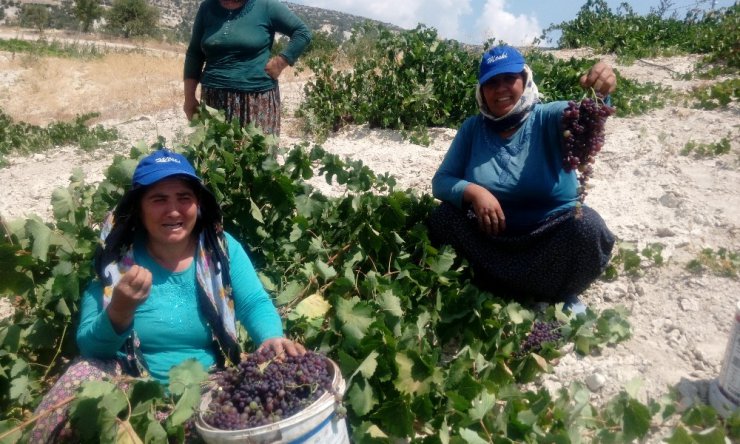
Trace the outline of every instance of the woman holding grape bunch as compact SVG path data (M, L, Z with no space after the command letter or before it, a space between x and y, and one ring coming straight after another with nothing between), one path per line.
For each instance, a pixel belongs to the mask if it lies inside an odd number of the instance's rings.
M572 312L582 312L586 309L577 297L603 272L608 262L615 239L596 210L580 205L583 193L576 170L591 172L588 163L603 143L603 122L614 109L592 99L587 109L565 101L541 103L532 73L521 53L511 46L501 45L490 49L481 58L476 93L480 114L469 118L463 123L432 181L433 195L442 201L428 221L432 241L438 244L449 244L471 264L477 284L495 294L527 302L564 302ZM602 97L615 91L616 75L607 63L598 62L579 80L582 87L593 90Z
M170 369L189 359L195 359L208 369L221 367L226 361L238 363L242 357L236 327L237 320L244 326L255 343L277 355L304 355L304 347L284 337L279 314L260 282L250 260L241 244L222 229L221 209L213 196L206 188L185 156L163 149L142 158L135 169L131 189L125 193L101 231L103 244L96 254L95 267L97 278L90 283L82 299L77 339L82 357L74 362L47 395L37 409L39 414L63 399L70 397L83 381L114 376L150 377L166 385ZM39 418L33 433L31 442L47 442L54 439L66 423L66 411L56 411Z

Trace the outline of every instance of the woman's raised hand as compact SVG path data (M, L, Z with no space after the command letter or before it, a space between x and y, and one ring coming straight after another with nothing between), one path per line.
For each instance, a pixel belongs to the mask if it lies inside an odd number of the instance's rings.
M506 227L505 218L504 213L499 202L491 192L479 185L471 183L464 189L464 201L470 202L477 217L480 229L485 233L491 235L497 235L503 233Z
M580 84L584 89L592 88L597 92L605 96L612 93L616 88L617 82L616 75L610 65L602 61L595 64L589 71L589 72L580 78Z
M110 304L107 309L108 315L116 331L120 333L128 328L133 320L134 313L137 307L143 303L148 297L152 286L152 274L148 269L134 264L121 278L114 288Z
M276 356L281 356L285 354L292 356L302 355L306 353L304 346L298 343L284 337L278 337L265 340L260 346L258 350L270 349L274 352Z

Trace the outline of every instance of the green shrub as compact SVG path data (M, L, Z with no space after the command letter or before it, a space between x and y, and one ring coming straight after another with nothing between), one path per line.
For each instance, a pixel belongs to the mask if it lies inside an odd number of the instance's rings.
M414 30L395 33L380 27L366 27L346 46L357 57L350 72L335 69L333 59L327 56L310 58L305 62L316 76L305 87L305 98L296 114L303 118L306 129L321 138L348 123L367 124L371 127L399 129L414 142L425 144L429 143L427 127L458 127L467 117L478 113L475 92L480 53L464 48L459 43L438 39L435 29L419 27ZM597 61L585 59L556 60L552 55L534 50L526 54L528 64L533 68L535 80L546 101L580 99L584 93L577 80ZM642 84L618 76L619 87L611 99L619 116L636 115L665 104L666 89L651 83Z
M84 149L90 149L97 148L102 143L118 139L118 132L114 129L107 129L98 124L92 128L88 126L88 121L99 115L95 113L90 113L79 116L72 122L55 122L44 128L22 122L14 122L12 118L0 110L0 166L4 165L3 156L12 153L26 154L43 151L56 146L75 144Z
M114 0L109 10L104 14L107 22L106 27L109 32L128 38L140 36L155 36L160 33L157 27L159 19L159 9L150 5L144 0Z
M687 270L695 274L701 274L705 272L709 272L715 275L725 277L737 279L740 268L740 252L734 251L730 251L724 248L720 248L716 251L710 248L706 248L701 251L697 258L690 261L686 266Z
M737 47L740 18L740 4L736 3L731 7L708 11L691 9L683 20L671 16L666 18L667 5L644 16L637 15L627 3L622 3L616 13L612 11L605 0L587 0L580 10L575 19L552 25L544 31L543 38L556 31L562 32L557 43L560 48L576 48L589 47L601 53L613 53L628 59L685 53L706 54L705 63L721 64L735 70L740 66L740 53Z
M714 157L729 153L730 151L730 138L728 136L715 143L698 143L692 140L688 141L684 146L680 153L680 154L685 156L692 155L696 158L703 158Z

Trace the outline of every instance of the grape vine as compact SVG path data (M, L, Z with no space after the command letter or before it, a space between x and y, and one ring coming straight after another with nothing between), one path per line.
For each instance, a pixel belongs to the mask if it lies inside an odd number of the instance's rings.
M667 411L674 402L644 404L628 394L601 409L588 404L588 390L576 384L557 393L527 390L520 383L535 380L561 352L554 347L517 354L536 323L558 321L563 343L573 342L577 353L587 354L630 337L625 311L617 309L571 317L550 307L543 315L475 288L469 267L448 248L437 249L430 244L424 223L435 204L431 196L395 190L393 178L375 174L360 162L342 159L316 146L296 145L276 161L271 141L252 128L243 129L204 109L183 151L224 206L226 229L245 244L265 286L284 315L286 332L313 350L321 350L337 363L348 387L343 400L353 443L404 440L436 442L438 437L449 436L451 441L539 441L549 436L565 442L608 433L629 440L646 438L648 427L629 428L634 422L651 423L652 412ZM1 224L0 273L3 295L11 295L16 314L0 323L0 439L23 440L35 406L64 367L64 362L77 356L73 335L81 290L91 277L89 264L97 241L96 223L127 187L134 164L149 147L137 147L127 156L117 156L100 185L86 185L80 177L54 195L54 221L45 223L35 218ZM75 401L76 424L82 436L113 443L122 427L150 443L182 442L188 422L200 404L203 369L173 368L167 393L155 381L135 380L125 392L110 383L87 384ZM347 190L338 197L326 197L307 182L316 175ZM262 405L263 418L276 412L274 395L271 413ZM699 433L692 422L687 434ZM254 347L245 336L245 350Z

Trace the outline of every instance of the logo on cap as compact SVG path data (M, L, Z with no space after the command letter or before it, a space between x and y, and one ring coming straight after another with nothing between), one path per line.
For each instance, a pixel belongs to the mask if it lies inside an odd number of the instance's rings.
M181 163L179 159L172 157L167 156L169 157L164 157L156 158L155 161L157 163L168 163L170 162Z
M497 61L502 60L508 58L508 53L502 53L504 54L497 55L493 55L486 59L486 64L491 64Z

